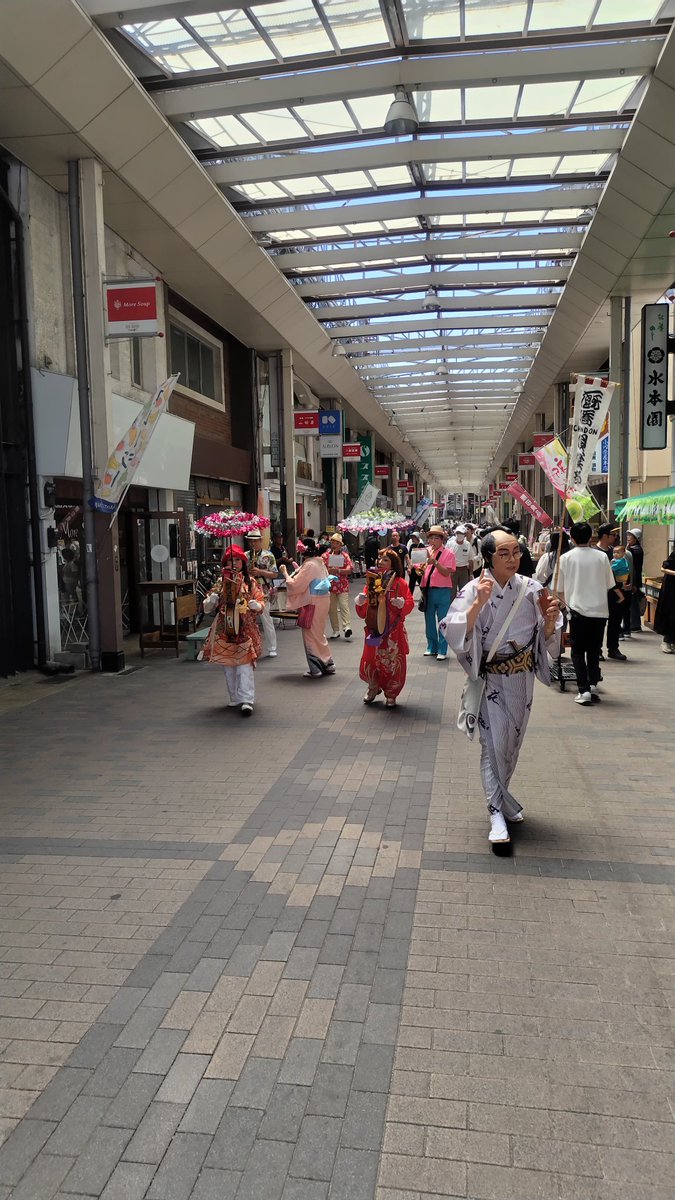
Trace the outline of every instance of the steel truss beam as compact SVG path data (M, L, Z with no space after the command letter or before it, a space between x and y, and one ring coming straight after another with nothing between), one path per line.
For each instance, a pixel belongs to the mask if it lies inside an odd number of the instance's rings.
M351 343L348 348L348 356L351 362L376 362L382 359L401 361L407 358L442 357L462 357L480 351L483 347L489 353L490 349L531 348L536 351L543 336L543 330L536 333L520 335L514 334L502 335L494 334L474 335L464 340L460 340L461 335L435 339L411 338L385 339L375 342L359 342Z
M376 206L367 203L346 205L338 203L320 210L296 210L289 212L273 212L244 219L249 230L263 233L301 228L305 229L397 219L470 213L502 213L510 211L546 211L550 209L580 208L584 209L599 202L603 188L601 184L576 186L571 184L564 187L546 186L535 192L520 193L516 188L499 190L488 194L453 194L446 197L415 198L398 201L387 201ZM467 184L467 193L472 191Z
M442 163L480 160L491 158L508 160L514 157L533 157L587 153L613 153L621 148L626 129L610 127L590 130L548 130L522 134L516 139L510 140L501 135L476 137L424 139L412 141L393 140L380 145L344 148L337 156L334 149L323 152L284 153L281 149L278 154L240 162L226 162L209 166L208 171L215 183L230 186L258 182L313 176L360 169L364 170L415 163Z
M522 267L506 265L500 269L486 267L484 271L447 270L409 274L389 274L372 276L364 280L342 280L295 285L296 292L304 298L310 300L326 297L350 298L378 293L387 294L397 294L409 291L416 292L430 288L437 288L453 290L460 288L470 289L495 287L500 288L547 284L562 285L569 274L570 263L558 266L542 267Z
M558 293L550 292L530 297L508 296L501 294L475 295L464 295L456 297L438 297L438 310L451 312L464 311L475 311L495 308L505 310L555 308L558 300ZM352 321L361 317L377 317L398 314L405 316L428 311L423 300L392 300L384 303L364 304L345 306L338 305L312 308L313 315L320 321ZM508 317L502 323L509 324Z
M256 79L232 78L226 81L210 82L208 74L201 82L153 89L154 98L161 111L174 122L292 106L301 113L304 104L392 93L396 86L403 86L411 92L429 90L456 88L614 77L620 74L642 76L652 73L664 40L654 30L651 40L607 34L606 42L578 44L571 53L568 46L528 47L527 53L496 49L456 52L442 53L420 56L413 52L409 58L368 63L316 60L314 68L287 63L283 75L270 72L260 64Z
M407 321L355 324L350 328L341 326L327 327L326 331L332 339L348 347L351 339L362 337L381 337L395 335L404 335L410 332L432 332L444 337L447 330L458 330L464 333L472 329L507 329L509 333L523 327L531 328L548 326L551 318L551 311L527 315L475 316L455 317L447 316L430 319L411 319ZM356 310L353 317L357 318L359 314Z
M453 239L433 237L415 242L379 244L375 246L359 246L349 250L315 250L273 254L272 261L286 274L291 274L301 267L311 267L316 274L328 273L341 266L343 273L360 269L356 266L347 266L343 264L366 264L361 270L378 269L370 264L391 261L392 266L401 265L395 260L420 259L446 262L450 256L461 262L483 262L471 256L485 252L493 252L496 258L504 254L527 257L534 253L539 257L565 255L579 247L584 235L576 230L572 233L557 234L484 236L463 236ZM299 274L296 278L305 277Z

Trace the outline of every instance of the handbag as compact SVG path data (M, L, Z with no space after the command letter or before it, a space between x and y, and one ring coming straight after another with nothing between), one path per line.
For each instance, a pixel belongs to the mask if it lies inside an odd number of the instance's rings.
M425 585L420 584L421 598L418 603L418 610L423 613L426 612L428 605L428 592L431 578L436 567L436 562L432 567ZM437 560L442 551L439 551L436 556Z
M310 629L313 622L314 616L314 605L310 603L300 606L298 610L297 624L300 629Z
M481 666L481 671L476 679L467 677L462 691L456 727L472 741L475 732L486 683L485 667L492 659L508 628L516 614L521 604L527 590L527 583L524 579L520 592L493 641L491 648Z

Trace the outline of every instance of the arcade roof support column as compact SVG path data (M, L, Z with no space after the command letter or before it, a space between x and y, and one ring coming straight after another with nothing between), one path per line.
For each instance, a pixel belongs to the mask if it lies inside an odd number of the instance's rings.
M624 456L623 451L623 435L627 436L627 431L623 429L624 388L622 386L615 389L610 405L609 416L609 451L608 474L607 512L610 519L618 501L626 495L623 489ZM623 296L611 296L610 301L610 336L609 377L615 382L623 384Z
M84 279L84 299L87 325L93 474L95 485L102 478L113 443L110 359L105 334L103 303L103 284L106 271L102 168L99 162L92 158L80 160L80 193ZM101 649L101 667L102 671L117 672L124 669L121 584L117 517L111 522L104 514L96 514L96 539L99 583L98 596Z

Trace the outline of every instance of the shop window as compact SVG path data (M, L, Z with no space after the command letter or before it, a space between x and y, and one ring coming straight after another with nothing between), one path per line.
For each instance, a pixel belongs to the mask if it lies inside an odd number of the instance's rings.
M178 388L200 400L223 406L223 363L222 346L186 318L172 315L170 323L170 345L171 371L180 374Z

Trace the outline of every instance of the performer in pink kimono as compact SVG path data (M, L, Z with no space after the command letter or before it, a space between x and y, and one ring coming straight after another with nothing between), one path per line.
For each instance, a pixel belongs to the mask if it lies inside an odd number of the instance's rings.
M410 648L405 628L405 617L414 609L414 602L409 588L403 577L403 561L396 549L389 548L382 551L379 556L377 570L368 570L366 590L356 598L356 610L359 617L366 620L365 641L360 667L360 678L369 685L363 702L371 705L380 692L384 692L386 707L394 707L406 680L406 659Z
M301 629L308 666L305 677L315 678L335 674L335 666L325 634L325 626L330 606L330 576L315 543L305 547L302 565L290 575L284 564L280 564L280 569L287 582L287 603L290 608L299 610L299 624ZM311 608L311 612L307 612L307 606ZM307 617L309 624L303 623Z

